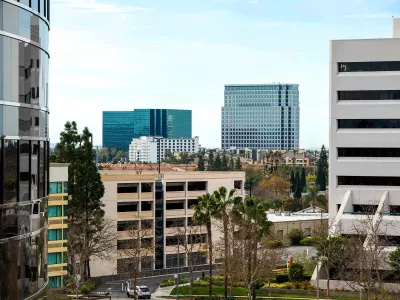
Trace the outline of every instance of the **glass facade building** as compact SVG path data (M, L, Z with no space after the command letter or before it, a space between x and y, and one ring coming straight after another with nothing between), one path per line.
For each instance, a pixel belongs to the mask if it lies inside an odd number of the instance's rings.
M223 149L240 148L248 148L260 150L291 150L299 148L299 117L300 113L299 102L299 90L297 84L265 84L261 85L226 85L224 95L224 105L222 108L222 125L221 144Z
M48 45L50 6L50 0L0 0L0 169L0 299L32 299L45 291L48 282L47 269L47 202L49 174L48 101L48 68L49 58Z
M192 138L192 110L156 109L137 109L133 111L107 111L103 112L103 147L112 148L114 147L128 151L131 142L133 138L138 138L142 136L161 136L167 138Z

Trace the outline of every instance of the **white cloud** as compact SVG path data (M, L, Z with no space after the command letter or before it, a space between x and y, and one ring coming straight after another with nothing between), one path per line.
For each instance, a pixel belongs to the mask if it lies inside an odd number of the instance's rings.
M54 4L62 6L67 9L72 10L76 12L93 13L119 13L127 15L128 13L138 11L150 11L154 10L150 8L140 7L129 5L119 5L108 3L102 3L97 0L53 0Z

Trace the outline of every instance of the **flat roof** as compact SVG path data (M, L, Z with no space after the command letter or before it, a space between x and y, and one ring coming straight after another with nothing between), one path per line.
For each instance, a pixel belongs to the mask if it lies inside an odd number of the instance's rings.
M180 175L184 174L189 175L197 175L201 176L208 175L242 175L246 172L242 171L191 171L187 171L183 170L181 171L169 169L167 170L163 170L159 173L162 174L169 174L167 175L175 174ZM100 175L139 175L140 177L140 174L136 173L140 170L134 171L136 170L99 170ZM159 171L155 170L144 170L140 172L142 173L141 174L153 175L151 174L157 175Z
M278 216L274 213L268 213L267 216L268 221L270 221L274 223L279 222L287 222L304 221L317 220L321 220L321 213L293 213L292 212L290 216L285 216L283 212L282 212L280 216L278 214ZM329 214L327 213L322 213L322 219L324 220L329 218Z
M276 82L278 83L269 83L253 84L226 84L224 85L225 87L230 86L271 86L286 85L299 86L299 84L289 83L282 83Z
M69 167L70 165L70 163L50 163L50 167Z

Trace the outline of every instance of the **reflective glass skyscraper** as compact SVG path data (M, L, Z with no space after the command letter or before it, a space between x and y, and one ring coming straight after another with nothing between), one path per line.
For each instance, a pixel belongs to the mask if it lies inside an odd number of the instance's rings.
M114 147L128 151L131 142L133 138L138 138L142 136L160 136L168 138L192 138L192 110L158 109L137 109L133 111L103 111L103 147L112 148Z
M221 144L223 149L229 149L233 147L240 148L247 148L263 150L285 150L298 149L299 145L299 116L300 112L299 103L299 92L297 84L250 84L248 85L226 85L224 93L224 107L222 107L222 125Z
M50 9L50 0L0 0L0 299L32 299L42 293L47 285L47 203L49 172L48 102L48 69L49 59L48 44Z

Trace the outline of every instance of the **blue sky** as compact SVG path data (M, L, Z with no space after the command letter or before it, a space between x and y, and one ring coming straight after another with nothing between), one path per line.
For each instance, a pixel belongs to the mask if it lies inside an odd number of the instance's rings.
M200 135L200 144L210 146L220 146L220 123L224 84L243 83L298 83L300 87L300 147L313 148L328 144L329 39L384 38L391 37L391 16L400 16L400 0L52 0L52 7L50 39L50 136L52 142L57 142L66 120L76 120L80 129L87 125L93 133L95 145L101 143L102 110L131 110L137 108L176 108L193 110L193 135Z

